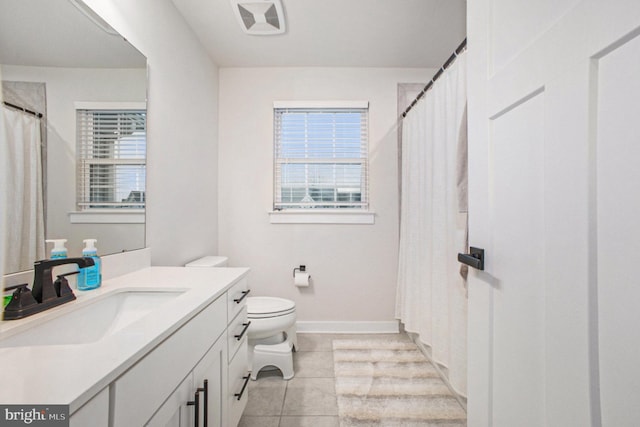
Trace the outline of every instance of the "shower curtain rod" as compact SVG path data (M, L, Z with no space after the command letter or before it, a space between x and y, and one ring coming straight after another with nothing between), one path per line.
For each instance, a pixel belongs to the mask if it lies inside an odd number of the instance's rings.
M431 80L422 90L402 114L403 119L407 114L415 105L426 93L430 89L434 83L442 74L455 60L459 54L463 52L466 47L467 43L466 37L446 61L443 65L435 74Z
M32 111L23 107L4 101L3 100L3 104L9 107L11 107L20 110L24 112L35 116L38 118L42 118L43 114L38 112Z

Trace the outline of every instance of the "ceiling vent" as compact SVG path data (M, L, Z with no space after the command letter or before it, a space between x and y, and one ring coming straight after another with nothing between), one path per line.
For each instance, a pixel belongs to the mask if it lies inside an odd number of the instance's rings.
M240 0L230 0L235 15L243 31L248 34L257 35L270 35L281 34L285 32L285 25L283 9L280 0L256 0L252 1Z

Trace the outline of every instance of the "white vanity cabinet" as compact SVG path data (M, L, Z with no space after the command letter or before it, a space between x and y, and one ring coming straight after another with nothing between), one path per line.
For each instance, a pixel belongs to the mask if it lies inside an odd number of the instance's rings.
M246 306L248 290L248 268L193 268L162 266L149 266L105 280L100 288L78 294L76 300L48 312L13 322L3 322L0 340L21 338L21 345L6 340L0 350L5 366L35 366L35 369L8 369L3 374L4 383L17 384L21 387L0 387L0 401L5 404L23 404L33 402L55 402L69 405L71 427L194 426L197 418L199 426L216 427L236 427L247 401L247 323ZM61 322L54 332L40 328L52 321ZM82 316L81 327L96 334L80 334L74 328ZM36 345L45 334L52 345ZM69 329L74 331L74 343L67 343ZM195 393L198 392L198 419L195 410ZM207 383L206 400L203 388Z
M236 364L241 364L244 372L240 379L247 376L247 345L246 332L241 334L246 313L244 293L247 289L247 280L243 276L223 294L155 348L110 385L110 426L117 427L144 426L181 426L236 427L246 404L247 389L238 400L242 385L238 385ZM234 342L229 339L229 334L239 335L241 339L233 338ZM206 401L204 387L205 379L207 383ZM194 420L198 407L198 423ZM205 425L205 410L207 421Z

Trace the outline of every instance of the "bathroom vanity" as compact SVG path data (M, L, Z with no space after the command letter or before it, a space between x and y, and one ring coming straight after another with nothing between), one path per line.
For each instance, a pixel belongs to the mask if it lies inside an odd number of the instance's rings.
M77 300L22 320L2 322L0 334L0 357L5 367L14 366L18 368L4 370L3 383L8 386L0 388L0 401L4 404L69 404L70 426L110 426L155 425L188 426L204 424L204 416L208 419L208 426L236 426L246 405L248 391L246 319L247 268L196 269L177 267L149 267L104 282L101 288L88 292L75 291Z

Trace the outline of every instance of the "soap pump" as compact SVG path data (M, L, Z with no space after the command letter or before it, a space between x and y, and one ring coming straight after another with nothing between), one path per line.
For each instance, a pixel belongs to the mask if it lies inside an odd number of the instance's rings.
M67 258L67 248L64 246L68 239L48 239L44 242L55 244L51 251L50 259L54 259Z
M78 277L77 288L80 290L88 290L98 288L101 284L101 261L97 254L97 250L95 246L97 239L84 239L85 246L82 252L82 257L90 257L94 260L94 265L80 269Z

